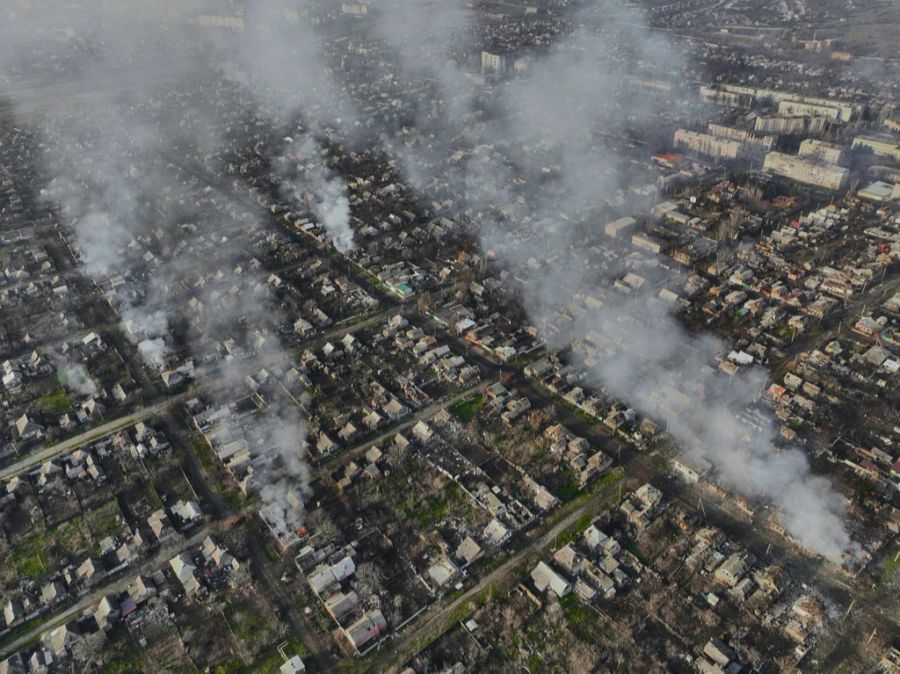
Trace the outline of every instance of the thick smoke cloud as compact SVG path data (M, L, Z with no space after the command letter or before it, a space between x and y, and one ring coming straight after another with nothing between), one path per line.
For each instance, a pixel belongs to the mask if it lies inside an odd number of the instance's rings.
M12 83L0 82L0 94L15 104L14 113L33 128L44 152L45 200L56 209L86 273L98 282L121 317L123 333L132 341L148 366L161 372L183 364L186 355L197 361L197 380L213 395L223 389L244 386L246 376L290 361L273 330L280 312L263 274L249 267L242 237L265 228L255 197L215 180L223 172L219 157L234 119L240 119L244 103L236 83L244 75L233 63L220 70L227 52L216 35L197 30L197 16L223 10L223 2L201 0L150 2L100 0L81 4L35 3L0 9L0 69ZM296 525L303 505L289 495L305 496L310 473L305 463L306 429L302 414L288 404L275 400L241 430L260 456L254 478L264 502L280 521ZM283 64L272 62L258 31L247 31L237 51L256 79L252 84L261 101ZM96 390L84 369L67 368L69 388L87 394ZM331 186L330 201L319 201L332 226L340 226L340 192ZM280 18L266 13L268 3L259 3L260 17L277 26ZM61 87L59 102L44 90ZM322 70L310 66L310 83ZM172 341L177 330L187 345Z
M679 94L684 59L662 36L646 29L640 12L613 0L580 3L570 18L571 31L532 59L525 74L482 90L472 85L461 58L477 49L462 1L373 4L374 31L400 66L397 76L374 73L379 87L417 93L410 128L374 129L385 149L402 161L409 181L424 195L448 205L446 214L470 225L490 255L507 268L534 322L554 346L571 344L594 385L665 423L688 455L708 458L724 479L746 494L767 496L777 507L788 530L806 545L835 560L853 546L841 522L845 504L824 479L813 475L803 453L774 446L775 424L758 400L766 374L755 368L729 379L715 372L715 362L727 346L714 337L689 335L655 294L661 286L676 288L681 280L663 261L594 245L598 227L620 214L644 210L654 195L641 172L620 149L631 133L651 130L661 116L678 116L687 98ZM119 309L140 327L132 333L152 363L170 358L167 336L171 326L189 321L203 353L211 340L228 352L223 373L238 382L252 367L282 352L274 335L246 330L247 325L269 325L265 286L247 269L222 281L221 270L233 271L240 258L195 208L161 219L153 215L154 194L189 205L197 200L172 179L169 156L183 157L183 146L200 146L210 153L223 142L217 105L159 99L154 116L135 104L134 94L104 94L84 86L87 115L48 114L42 130L48 138L49 193L73 228L86 270L97 278L122 275L139 282L116 294ZM30 10L31 31L0 20L0 64L25 75L35 55L62 60L62 54L77 53L82 83L102 82L114 65L126 64L133 89L150 88L161 81L209 83L224 73L295 140L277 164L283 196L308 207L343 252L353 246L345 187L323 162L322 136L337 129L350 141L362 124L332 74L328 42L304 16L305 2L262 0L248 4L240 32L216 39L197 32L192 18L222 3L144 3L108 1L60 20L53 11ZM271 473L264 492L269 501L283 505L305 477L305 467L290 450L278 460L285 473ZM198 255L180 249L173 265L151 251L189 226L218 254L215 268ZM168 299L186 283L186 271L202 270L202 283L193 275L189 309ZM647 278L644 287L624 295L614 283L628 270ZM289 418L283 426L293 429L277 446L303 445L302 419ZM249 359L227 344L236 331L253 342ZM240 196L215 191L203 198L220 206ZM239 207L229 206L237 230L246 226ZM196 46L185 54L167 50L170 42ZM153 25L167 28L168 42L158 42ZM74 38L47 27L72 25ZM662 94L644 84L663 81Z
M165 341L170 332L170 317L164 309L158 309L153 311L123 303L119 308L119 312L125 333L128 337L137 347L145 361L157 370L162 371L171 352L171 348Z
M66 361L61 361L57 363L57 370L60 376L61 380L67 388L79 395L84 396L93 396L97 394L98 390L96 384L90 376L85 366L80 363L70 363Z
M289 137L285 139L288 144L286 155L276 163L276 169L282 174L281 195L293 204L303 206L310 210L324 227L334 246L340 253L347 253L355 248L352 228L350 222L350 206L346 185L341 177L328 171L323 160L327 152L308 136L299 141Z
M244 29L233 43L226 45L223 56L228 65L228 75L245 85L276 119L293 120L299 112L310 133L319 134L327 127L350 128L358 123L355 108L342 93L341 88L329 74L330 66L325 40L311 23L307 16L313 4L310 0L255 0L247 5L243 21Z
M518 279L523 303L552 345L573 344L591 383L649 415L664 421L687 455L709 459L723 479L745 494L772 499L787 530L806 546L836 561L854 547L841 521L846 504L825 479L812 474L807 460L800 450L775 447L775 422L758 400L767 374L757 367L731 379L715 371L716 361L728 348L715 337L689 335L655 294L661 286L678 287L680 273L624 250L610 259L588 245L600 226L622 212L635 211L654 190L636 191L641 180L612 142L601 150L593 142L601 137L619 141L675 107L670 96L656 96L640 83L648 79L666 82L676 95L683 58L665 39L647 29L638 10L602 0L572 18L576 28L549 51L532 62L527 74L492 88L489 116L478 116L471 87L453 62L422 53L439 54L455 40L460 29L458 14L444 22L406 3L396 13L386 8L381 15L381 32L410 72L436 83L450 113L438 124L425 111L416 123L432 135L396 148L418 188L438 194L451 182L464 183L467 211L485 248ZM624 295L613 282L632 268L649 280L645 287ZM467 147L460 169L448 169L448 157ZM422 44L410 39L409 25L421 29Z
M312 3L289 0L260 0L249 5L243 19L244 29L239 37L233 59L229 48L228 74L245 86L268 112L273 124L299 122L302 128L292 132L296 138L289 136L284 156L277 158L276 167L283 179L281 191L283 197L310 210L323 226L339 252L349 252L354 246L347 189L341 177L330 171L325 162L328 153L316 139L329 130L339 128L346 131L358 124L354 107L344 96L335 80L329 76L329 65L325 42L306 17Z

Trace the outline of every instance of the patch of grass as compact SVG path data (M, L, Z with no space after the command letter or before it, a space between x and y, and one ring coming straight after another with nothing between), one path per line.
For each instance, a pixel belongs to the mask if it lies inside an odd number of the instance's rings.
M234 510L240 510L244 505L246 501L246 497L238 491L234 490L222 490L221 493L227 504Z
M102 383L106 386L113 385L118 382L124 382L130 379L128 372L125 368L120 368L104 371L99 377Z
M526 666L529 672L537 672L541 671L541 667L543 663L543 659L541 658L540 654L536 653L532 653L526 660Z
M237 657L226 662L216 665L213 670L214 674L237 674L243 671L250 671L245 663Z
M118 533L121 528L120 510L115 499L112 499L105 504L85 514L85 519L94 537L99 540Z
M191 448L200 461L202 466L207 469L211 468L215 464L214 455L208 443L202 438L198 438L191 441Z
M497 568L503 563L504 559L498 555L487 555L477 562L479 572L483 575Z
M602 475L592 488L592 491L596 492L610 485L614 484L623 478L623 472L620 468L615 470L612 470Z
M216 667L213 671L216 674L278 674L284 661L277 647L260 656L251 663L245 663L237 657ZM302 658L308 654L301 641L295 637L290 637L288 641L288 645L283 651L289 656L296 654Z
M67 551L67 554L77 555L88 551L92 538L89 528L86 523L84 516L78 516L50 529L33 532L15 542L14 547L8 559L13 566L23 563L26 569L37 570L37 562L25 561L30 558L40 557L44 568L44 573L55 568L59 561L56 556L59 550Z
M33 532L17 541L4 563L15 569L18 576L34 579L42 577L46 572L46 566L53 561L48 560L45 555L54 542L54 537L46 530Z
M253 615L248 615L241 621L239 635L241 638L248 641L251 640L261 632L264 626L264 621Z
M590 514L586 514L581 516L574 526L569 529L558 538L558 546L563 547L569 543L577 540L585 529L590 525L594 518L594 515Z
M576 595L570 594L562 598L560 602L570 630L576 638L583 642L594 644L597 640L598 633L602 634L608 631L600 623L598 615L594 610L582 603Z
M128 660L124 661L118 660L106 664L102 671L105 674L127 674L144 672L145 670L141 662L136 660Z
M0 639L0 648L4 648L9 644L21 636L51 621L54 617L53 612L48 612L41 615L36 616L19 625Z
M273 547L270 543L265 546L265 553L269 561L273 564L277 564L281 558L279 554Z
M16 573L19 578L24 578L37 579L42 577L45 572L45 567L41 553L34 553L15 562Z
M626 540L623 546L625 550L631 553L636 558L644 565L648 565L650 560L648 560L646 556L638 547L636 543L632 540Z
M451 408L451 412L462 421L466 423L473 420L485 403L485 399L483 395L479 394L473 398L456 404Z
M71 399L64 389L60 388L52 392L41 397L35 401L37 406L48 414L52 414L58 416L71 412L73 408Z
M422 526L425 527L434 525L442 519L446 513L447 509L447 503L441 499L429 497L420 508L412 513L412 519Z
M556 489L556 496L564 503L568 502L577 497L581 490L578 482L574 474L570 470L565 470L563 474L564 476L564 480L559 488Z
M452 626L460 622L471 614L486 602L492 591L492 587L488 586L480 591L468 601L464 602L454 610L447 622L447 626Z
M309 656L309 650L299 637L295 636L288 637L288 647L284 649L288 655L295 654L303 658Z
M881 589L900 585L900 557L896 548L891 554L885 557L881 564L881 572L879 578L878 584Z

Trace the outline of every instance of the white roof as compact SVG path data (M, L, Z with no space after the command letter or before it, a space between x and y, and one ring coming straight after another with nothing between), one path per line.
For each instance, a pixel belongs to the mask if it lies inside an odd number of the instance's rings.
M508 529L497 519L495 518L484 528L484 534L492 543L497 544L501 543L509 533Z
M568 593L570 589L569 583L544 562L540 561L532 572L531 575L536 587L543 593L548 587L558 596L562 596Z

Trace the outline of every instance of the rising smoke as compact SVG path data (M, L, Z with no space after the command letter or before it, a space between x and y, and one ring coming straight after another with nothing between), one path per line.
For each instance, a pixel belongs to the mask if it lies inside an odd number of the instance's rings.
M289 137L285 139L288 144L286 155L278 160L275 165L282 178L280 193L291 204L303 206L312 212L325 229L335 248L342 253L347 253L355 248L352 228L350 224L350 204L345 183L340 176L329 172L323 160L327 152L320 147L312 137L306 137L299 141Z
M64 385L72 391L82 396L95 396L98 390L96 384L90 376L86 367L80 363L72 363L62 360L57 363L57 370Z
M214 38L196 30L194 18L221 3L202 0L151 2L99 0L82 5L24 4L0 15L0 69L20 84L0 89L15 104L22 123L30 124L43 150L46 202L57 209L86 274L96 280L121 318L122 328L149 367L163 372L190 355L198 362L197 381L209 393L244 385L246 375L290 362L274 331L285 320L263 276L248 264L246 243L266 230L256 196L222 183L221 151L234 121L248 109L235 82L244 75L232 65L220 70L226 54ZM309 473L305 461L305 421L298 409L274 399L260 414L240 429L260 456L254 476L264 503L279 522L295 527L303 513L298 497L306 496ZM259 32L247 31L239 54L259 79L248 83L262 99L278 76L262 41L252 44ZM328 199L314 202L326 226L341 227L341 193L331 176L317 168L310 189L330 188ZM70 97L60 105L33 93L59 78ZM69 387L88 394L93 383L82 369L67 368ZM342 249L352 244L352 235L338 231ZM172 342L177 330L187 345Z
M433 135L419 144L405 143L398 151L419 188L439 195L447 184L464 184L468 214L486 249L519 280L521 300L552 345L573 344L592 383L665 423L688 455L708 459L726 481L745 494L768 497L778 508L785 528L803 544L836 561L853 545L841 521L846 504L825 479L812 474L806 457L798 449L780 450L775 445L775 423L758 401L767 374L759 367L729 379L715 370L715 362L728 348L712 335L689 335L655 293L681 284L680 273L655 260L647 262L624 251L612 259L588 244L612 213L633 211L651 190L635 193L636 177L625 154L616 150L616 141L672 112L679 104L634 84L647 79L668 82L675 101L688 100L677 96L684 60L666 39L646 28L641 12L609 0L600 0L573 17L574 30L530 65L527 74L491 89L488 117L477 115L473 90L451 59L435 57L458 40L460 7L445 2L437 15L417 3L381 14L381 33L406 65L405 71L436 83L449 114L437 126L432 116L415 121ZM628 269L641 273L650 282L626 295L614 288L614 282ZM448 169L450 154L470 147L459 170ZM601 149L594 147L600 137L612 140Z
M522 301L551 345L572 344L593 384L664 422L687 454L711 460L721 476L747 495L765 495L778 507L787 529L806 545L835 560L853 546L842 524L843 502L824 479L813 475L802 452L776 449L772 417L758 404L766 373L757 368L727 379L713 366L727 346L714 337L688 334L655 292L679 286L679 272L624 251L612 256L591 247L597 228L617 214L641 211L653 190L637 190L642 178L622 147L631 134L690 110L678 88L687 63L664 37L646 28L641 12L612 0L586 2L570 17L571 31L534 56L525 74L485 90L474 87L459 61L474 49L466 7L461 1L380 3L375 9L376 33L400 65L399 77L366 73L378 85L417 96L412 127L378 129L383 147L402 161L409 181L424 195L449 206L447 214L471 225L488 253L513 272ZM172 100L159 98L150 117L137 107L136 94L82 96L86 113L76 117L50 112L40 126L48 148L49 193L73 228L86 271L98 279L120 274L133 281L126 293L117 293L117 307L137 328L132 331L150 363L161 367L172 351L166 340L171 326L192 320L197 353L252 324L269 325L265 309L250 318L246 294L266 296L259 280L245 270L224 283L240 286L234 293L218 290L216 272L234 269L241 255L225 240L210 241L219 264L213 269L203 256L180 249L173 258L147 258L150 248L193 225L197 242L213 235L203 213L196 208L162 218L152 214L155 194L186 205L197 201L172 179L170 157L181 156L185 142L213 153L224 127L216 102L177 104L175 113L165 111ZM213 3L160 3L157 13L136 2L98 3L98 12L75 13L68 21L87 37L61 42L46 11L34 13L34 31L0 30L0 65L24 69L34 53L57 55L91 46L78 62L84 84L102 79L113 64L134 63L128 73L138 89L155 84L160 70L179 83L213 81L222 73L207 64L221 61L225 76L249 91L273 124L289 124L292 140L276 165L283 195L308 207L343 253L353 246L346 187L324 162L320 134L337 126L348 139L358 133L358 117L329 73L328 43L288 0L262 0L248 5L242 34L198 47L191 59L177 59L151 37L146 26L166 25L170 41L197 44L189 19ZM288 450L278 462L283 472L269 476L262 493L269 502L284 503L307 475L299 455ZM303 445L303 420L289 415L279 427L291 429L281 446ZM614 287L624 271L640 273L648 283L626 296ZM263 335L251 365L283 352L274 336ZM648 79L670 84L663 96L638 85ZM213 200L219 205L237 198L213 184ZM188 275L194 283L188 295L175 295ZM244 374L239 362L225 361L237 380ZM247 225L236 207L235 227Z

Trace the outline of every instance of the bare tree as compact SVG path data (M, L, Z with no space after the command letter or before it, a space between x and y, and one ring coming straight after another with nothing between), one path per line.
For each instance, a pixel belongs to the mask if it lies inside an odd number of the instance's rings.
M567 670L571 672L588 672L593 670L597 658L593 648L589 645L581 642L574 642L568 650L568 655L566 659L567 665Z
M307 525L310 530L317 538L320 545L337 542L340 532L331 517L323 509L319 508L310 513L307 519Z
M384 574L381 569L370 562L364 562L356 569L356 577L363 595L377 594L383 588Z

